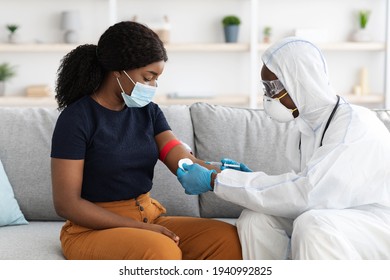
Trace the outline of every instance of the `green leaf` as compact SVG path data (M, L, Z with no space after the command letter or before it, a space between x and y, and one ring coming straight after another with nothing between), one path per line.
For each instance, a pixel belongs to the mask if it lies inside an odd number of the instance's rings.
M227 15L229 16L225 16L222 20L222 24L225 26L232 25L239 25L241 22L239 18L237 16L233 15Z
M16 75L16 71L15 71L14 67L7 63L2 63L4 64L0 64L0 81L5 81L11 78Z

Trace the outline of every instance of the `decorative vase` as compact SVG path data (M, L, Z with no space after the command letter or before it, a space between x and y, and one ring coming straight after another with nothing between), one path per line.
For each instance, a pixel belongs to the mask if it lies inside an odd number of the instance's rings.
M61 29L65 31L64 37L64 41L65 43L74 44L78 42L78 34L77 30L79 30L81 26L81 19L80 12L77 10L69 10L67 11L63 11L61 14L61 21L60 25Z
M64 39L65 43L70 44L74 44L78 43L79 40L77 31L71 30L67 30L69 31L66 31L64 35Z
M238 41L239 26L237 25L226 25L228 26L224 26L225 42L228 43L234 43Z
M10 33L8 36L8 42L12 44L17 43L18 41L18 35L15 33Z
M371 35L366 29L362 28L360 28L353 33L352 37L353 41L358 42L367 42L371 41Z

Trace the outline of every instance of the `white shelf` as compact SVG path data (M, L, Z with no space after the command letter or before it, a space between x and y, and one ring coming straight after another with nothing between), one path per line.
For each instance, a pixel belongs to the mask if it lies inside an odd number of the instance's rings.
M166 44L166 48L168 52L203 52L201 51L210 52L250 52L250 43L173 43L170 44ZM0 44L0 52L69 52L79 45L67 44L32 44ZM327 43L317 44L322 50L333 51L385 51L386 47L385 43L379 42L362 43L348 42L337 42L335 43ZM262 43L258 45L258 51L263 51L271 45Z
M57 107L57 104L55 100L54 96L42 97L35 97L15 96L4 96L0 97L0 107Z
M349 102L353 104L383 104L384 100L384 95L382 94L375 94L359 95L349 94L340 95L343 97Z
M249 44L241 43L200 43L198 44L192 43L188 44L167 44L166 48L168 52L186 52L191 51L197 52L204 51L241 52L245 52L249 51ZM68 52L72 50L79 45L65 44L0 44L0 52Z
M0 52L68 52L77 47L77 45L67 44L34 44L21 43L19 44L0 44Z
M194 51L198 52L207 51L211 51L234 52L248 52L250 48L249 44L241 43L203 43L197 44L193 43L187 44L177 44L173 43L171 44L167 44L165 49L169 52L170 51L178 52L185 51L190 51L190 52Z
M386 44L382 42L368 42L364 43L356 42L332 42L328 43L320 43L316 44L321 50L326 51L385 51L386 49ZM260 51L264 51L271 45L262 43L258 45L258 50Z
M354 42L337 42L335 43L325 43L319 44L319 48L323 50L330 51L385 51L386 49L386 44L383 42L369 42L365 43L359 42L360 43Z

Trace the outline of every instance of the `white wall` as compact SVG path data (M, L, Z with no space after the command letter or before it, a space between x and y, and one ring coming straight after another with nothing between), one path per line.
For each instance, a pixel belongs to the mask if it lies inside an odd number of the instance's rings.
M372 13L368 26L374 41L385 41L385 5L387 0L259 0L259 15L258 26L260 31L266 24L273 27L273 41L288 35L296 28L319 28L328 30L328 41L333 42L347 41L357 25L355 17L358 9L367 8L371 9ZM158 20L164 15L168 15L172 24L171 37L172 43L215 43L224 42L220 19L227 14L238 14L242 19L239 42L249 42L250 30L250 0L118 0L117 20L131 19L136 14L141 22L152 22ZM194 92L232 95L239 94L249 94L250 68L249 53L174 52L169 54L169 58L164 75L160 79L160 92ZM69 9L79 9L82 15L82 28L80 32L82 43L96 43L100 35L109 25L108 0L0 0L0 28L10 23L16 23L21 25L19 32L20 42L35 42L54 43L62 41L62 32L59 28L59 16L61 11ZM332 83L339 93L351 93L353 85L358 82L358 72L361 67L367 67L369 71L369 86L375 94L383 92L384 52L344 52L326 51L325 55L328 61ZM7 61L18 66L18 76L7 84L7 95L23 95L27 84L48 84L54 89L55 74L64 53L0 53L0 62ZM0 41L5 43L7 35L5 27L0 29Z

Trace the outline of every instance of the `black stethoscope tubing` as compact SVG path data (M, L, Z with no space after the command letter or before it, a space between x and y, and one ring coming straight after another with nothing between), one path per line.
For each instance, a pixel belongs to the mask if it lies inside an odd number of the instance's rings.
M324 131L321 138L320 147L322 146L322 142L325 134L328 128L330 123L333 118L336 111L339 105L340 97L341 96L337 95L337 102L331 113L330 117L328 119L327 123L326 123Z
M333 118L336 111L339 105L340 97L341 96L337 95L337 102L332 111L325 126L325 128L322 135L320 143L320 147L322 146L322 142L325 134L328 128L330 123ZM299 146L299 151L301 148L301 141L300 139Z

